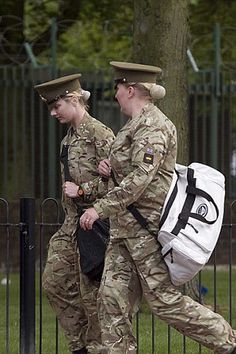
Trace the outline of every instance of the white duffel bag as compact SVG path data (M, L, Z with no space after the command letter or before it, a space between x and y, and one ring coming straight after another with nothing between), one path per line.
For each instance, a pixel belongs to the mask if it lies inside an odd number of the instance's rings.
M216 245L221 230L224 210L225 184L225 180L224 175L217 170L206 165L194 162L187 166L176 164L176 168L170 189L168 193L164 204L160 222L160 228L158 234L158 240L162 246L162 254L169 270L172 283L177 286L181 285L192 279L203 267L209 259Z

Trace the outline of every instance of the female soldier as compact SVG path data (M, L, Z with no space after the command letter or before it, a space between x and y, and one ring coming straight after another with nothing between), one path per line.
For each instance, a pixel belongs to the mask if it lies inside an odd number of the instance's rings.
M100 161L108 157L111 143L114 137L112 131L100 122L88 114L86 103L91 93L82 89L79 81L80 73L59 78L39 85L35 87L43 100L47 103L50 114L62 124L70 124L68 131L61 144L61 150L67 149L66 165L62 166L62 176L63 184L62 203L65 214L65 219L63 225L52 237L49 244L48 256L43 276L43 287L69 342L69 349L75 354L95 353L102 354L100 328L98 324L96 304L99 282L91 280L80 271L80 267L75 234L79 218L82 212L86 208L98 197L102 197L107 191L107 183L98 175L97 168Z
M156 85L157 67L131 63L111 62L116 74L116 97L123 112L130 118L124 127L119 132L112 146L110 158L111 167L118 186L114 188L105 196L94 203L94 208L90 208L80 217L80 223L83 228L88 228L85 220L90 219L89 225L98 218L110 217L110 243L107 250L105 267L100 290L100 316L102 332L102 339L110 354L136 354L136 343L132 331L131 313L134 301L133 294L140 299L143 294L153 313L185 335L213 350L218 354L236 353L236 333L222 317L214 312L184 295L176 288L171 283L167 267L161 255L160 245L150 233L143 228L126 208L132 203L148 221L150 230L155 233L158 227L161 210L170 185L176 160L177 145L176 138L176 129L169 119L154 105L153 101L164 96L164 89ZM101 164L101 173L107 173L106 163Z

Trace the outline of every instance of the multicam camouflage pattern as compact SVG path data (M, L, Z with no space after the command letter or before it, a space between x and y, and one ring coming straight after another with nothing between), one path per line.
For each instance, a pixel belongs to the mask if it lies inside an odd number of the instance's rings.
M90 116L87 112L80 126L76 131L71 127L61 144L69 144L68 155L68 161L70 174L76 184L82 186L85 195L74 200L63 195L62 202L65 213L65 219L63 224L59 231L51 238L49 245L48 257L43 276L43 287L46 293L50 303L55 312L67 338L69 343L69 349L72 351L79 350L85 346L91 354L102 354L100 328L98 324L97 311L97 295L99 283L91 281L81 273L79 265L79 256L76 242L74 234L76 229L79 216L83 209L87 208L98 197L100 197L107 192L107 182L103 182L98 175L97 168L100 161L108 157L111 143L114 138L112 131L100 122ZM63 165L62 167L62 179L64 183Z
M43 275L43 288L46 293L50 303L56 314L60 324L69 342L69 347L71 351L85 347L88 324L87 318L80 293L80 279L79 274L77 249L76 244L70 235L65 234L60 229L51 239L49 245L48 257L45 269ZM94 292L96 293L97 289L94 285Z
M231 354L236 344L236 333L224 319L218 314L213 312L209 309L188 297L183 295L177 288L172 285L166 265L161 257L160 246L150 234L145 234L138 233L138 237L122 239L113 239L108 247L104 272L99 294L99 314L101 323L103 344L107 349L107 354L137 354L136 342L132 332L132 314L136 311L139 299L143 296L153 313L185 335L197 341L203 345L211 349L217 354Z
M171 283L167 267L161 256L160 246L153 236L143 229L130 213L126 210L126 206L134 202L141 214L148 219L151 230L157 232L159 219L163 203L170 185L176 157L176 131L174 126L162 112L152 104L146 104L140 115L128 121L124 128L120 131L112 146L111 155L111 164L116 178L120 185L112 190L104 197L93 204L101 217L110 217L111 230L110 243L107 250L105 268L99 294L99 314L101 323L103 344L107 349L107 354L136 354L136 342L132 332L132 315L136 312L139 301L143 295L154 314L184 334L213 350L218 354L230 354L236 345L236 333L222 317L187 296L183 296L181 292Z
M137 207L144 217L148 219L151 228L157 230L158 225L163 203L170 185L176 159L177 144L176 141L176 129L172 122L156 107L150 103L145 106L140 115L129 120L125 126L119 132L112 146L110 159L115 178L120 185L109 192L106 196L95 203L94 206L101 218L110 217L111 229L111 237L136 237L140 226L126 208L130 204L134 202Z
M62 228L65 233L71 234L75 232L78 219L78 209L82 214L82 210L87 208L92 205L96 198L99 198L106 194L108 190L108 183L99 176L97 168L100 161L104 159L108 158L111 144L114 139L114 134L110 129L94 118L92 118L87 112L85 115L78 129L76 130L71 127L60 145L69 145L68 154L68 162L70 174L74 182L82 188L84 192L84 196L72 199L62 194L62 203L65 214L65 219ZM64 184L64 168L61 164L62 174L62 181Z

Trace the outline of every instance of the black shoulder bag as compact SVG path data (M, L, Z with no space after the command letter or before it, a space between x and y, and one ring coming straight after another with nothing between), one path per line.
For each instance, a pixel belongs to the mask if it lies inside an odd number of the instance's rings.
M86 275L90 280L100 281L102 276L104 265L104 261L107 245L109 241L109 219L103 220L99 219L94 222L92 230L83 230L78 222L76 233L76 238L80 256L80 265L82 273ZM64 166L64 173L65 181L72 181L69 171L68 162L68 145L63 145L61 154L60 159ZM78 214L80 217L83 213L79 210Z

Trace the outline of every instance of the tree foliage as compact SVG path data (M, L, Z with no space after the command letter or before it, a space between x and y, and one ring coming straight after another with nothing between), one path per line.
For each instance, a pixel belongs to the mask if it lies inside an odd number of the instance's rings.
M127 4L119 0L111 3L113 4L112 8L107 1L104 1L104 7L102 12L96 11L97 2L89 3L85 3L81 10L81 15L79 20L66 32L61 36L61 40L59 44L58 50L60 54L58 62L60 66L78 66L84 70L107 68L109 60L116 58L118 60L130 60L132 41L132 9ZM92 20L87 19L93 14ZM101 1L99 2L102 9Z
M214 60L214 40L213 35L214 27L217 22L220 26L221 38L221 55L222 63L227 66L235 66L236 56L236 48L232 45L235 43L236 31L235 19L236 15L236 2L233 0L228 0L224 1L220 0L194 0L190 6L190 20L191 36L189 41L189 45L195 58L199 64L200 68L204 68L211 67Z
M30 0L25 2L25 11L26 15L25 19L24 28L25 35L28 41L33 41L42 35L42 33L46 32L50 26L51 18L56 16L61 13L59 3L53 0L41 1Z
M23 56L23 44L26 40L31 44L35 55L41 63L49 63L50 55L48 48L50 44L52 17L56 17L58 24L58 45L57 50L58 66L63 67L77 66L86 71L92 66L96 68L106 67L109 59L126 60L132 60L133 28L133 10L136 0L118 0L114 1L106 0L95 0L91 1L81 0L5 0L1 5L1 20L0 24L1 44L4 53L10 51L11 59ZM190 30L189 47L200 68L205 68L212 66L214 59L213 32L215 22L219 23L221 27L221 48L222 62L226 65L235 67L236 51L233 45L236 34L234 20L236 16L236 2L232 0L189 0L189 16ZM1 63L7 63L8 58L1 56ZM18 19L22 20L21 25Z
M37 54L41 51L40 59L42 64L48 62L48 43L50 39L50 34L51 18L56 16L58 25L58 46L57 50L58 66L64 68L76 66L84 70L107 67L107 63L109 59L113 59L118 54L120 60L128 60L130 57L132 42L132 26L133 16L132 5L133 1L129 0L124 3L122 0L112 1L104 0L84 1L86 0L76 1L70 0L66 1L44 0L37 2L32 0L28 0L25 7L27 15L25 30L26 38L34 43L34 53ZM37 17L33 15L37 13Z

